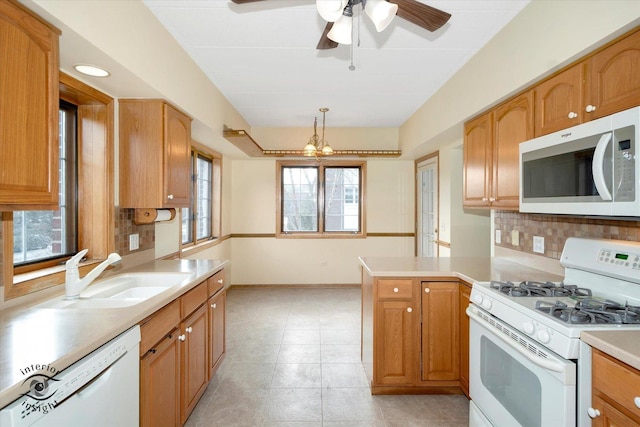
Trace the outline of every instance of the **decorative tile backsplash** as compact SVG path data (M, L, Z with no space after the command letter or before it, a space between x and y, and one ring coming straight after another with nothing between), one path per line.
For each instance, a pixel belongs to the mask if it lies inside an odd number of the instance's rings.
M544 257L559 259L567 237L577 237L640 241L640 221L602 220L535 214L529 214L507 211L495 211L494 216L495 230L501 230L501 243L496 246L533 254L533 236L544 236ZM519 246L512 245L512 230L517 230L519 234Z
M134 209L120 208L116 206L114 215L115 221L115 249L117 253L123 256L136 252L155 248L155 224L137 225L134 222ZM139 249L132 251L129 250L129 236L136 233L139 235Z

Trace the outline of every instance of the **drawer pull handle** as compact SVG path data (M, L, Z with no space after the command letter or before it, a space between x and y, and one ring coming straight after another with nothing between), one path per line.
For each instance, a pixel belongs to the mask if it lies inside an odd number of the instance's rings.
M193 331L192 327L187 327L186 330L186 332L191 333L192 333L192 329Z
M220 279L216 281L220 284L223 284L223 279Z
M153 354L155 354L157 350L154 348L152 349L150 349L149 352Z
M179 334L178 339L183 342L186 340L186 335L184 334L180 335Z
M596 110L596 106L593 105L589 105L585 108L586 112L590 113Z
M568 114L568 118L571 119L573 119L577 117L578 116L577 113L573 112L569 112Z
M398 293L399 291L399 290L396 286L393 290L394 293Z
M408 307L407 310L407 312L411 313L412 312L412 308L410 307Z
M634 399L634 403L636 407L640 409L640 397L635 397Z
M590 418L594 419L601 415L600 411L597 409L592 408L588 408L587 412Z
M430 288L426 287L428 288L425 288L425 293L430 293Z
M211 304L211 308L213 309L216 309L217 308L217 304L213 303L215 304Z

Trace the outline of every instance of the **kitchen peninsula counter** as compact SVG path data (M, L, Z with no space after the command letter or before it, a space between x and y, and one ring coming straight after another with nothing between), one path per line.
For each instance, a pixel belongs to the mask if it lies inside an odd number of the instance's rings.
M411 257L360 257L360 262L368 275L374 277L454 277L471 284L475 281L488 281L492 280L505 281L520 281L524 280L547 281L561 281L562 277L551 273L499 258L479 257L431 257L427 258Z
M22 383L38 368L50 376L63 370L182 295L225 267L227 260L201 260L156 260L116 273L189 273L179 284L141 303L127 307L106 309L102 308L81 309L61 308L38 308L43 301L22 305L2 310L0 316L0 409L19 397L23 391Z

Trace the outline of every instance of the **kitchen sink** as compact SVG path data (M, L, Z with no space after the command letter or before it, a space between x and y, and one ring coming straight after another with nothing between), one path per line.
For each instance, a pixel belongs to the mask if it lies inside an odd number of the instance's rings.
M119 308L132 306L143 302L179 284L190 276L190 273L129 273L115 276L105 280L97 282L84 291L79 298L69 300L59 297L37 305L36 308L46 308L61 309L65 308L78 309Z

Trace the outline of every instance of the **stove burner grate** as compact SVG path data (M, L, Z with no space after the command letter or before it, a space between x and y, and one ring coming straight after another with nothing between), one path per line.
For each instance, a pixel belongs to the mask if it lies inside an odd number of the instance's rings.
M574 307L569 307L566 303L559 301L553 303L545 301L536 301L535 308L556 318L566 323L573 324L640 324L640 307L635 306L631 306L626 303L622 305L610 300L599 300L590 298L586 298L576 303Z
M590 289L584 288L580 288L575 285L570 285L562 283L558 284L550 282L523 281L517 284L509 281L505 282L495 281L490 281L490 288L494 289L501 293L514 297L562 297L566 296L581 297L588 297L592 295Z

